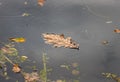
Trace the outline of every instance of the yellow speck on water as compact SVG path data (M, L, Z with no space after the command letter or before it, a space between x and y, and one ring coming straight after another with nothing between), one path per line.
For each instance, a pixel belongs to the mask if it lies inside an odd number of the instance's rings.
M31 14L27 13L23 13L22 16L29 16Z
M20 38L10 38L8 39L12 42L22 43L26 41L26 39L22 37L18 37Z
M23 58L27 59L29 57L25 56L20 56Z

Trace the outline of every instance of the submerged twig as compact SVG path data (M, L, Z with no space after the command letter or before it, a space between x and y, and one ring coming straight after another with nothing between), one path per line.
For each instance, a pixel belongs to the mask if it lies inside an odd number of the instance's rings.
M4 57L7 61L13 65L15 64L7 57L5 55Z
M45 76L44 81L47 82L47 73L46 60L46 55L47 54L43 53L43 63Z

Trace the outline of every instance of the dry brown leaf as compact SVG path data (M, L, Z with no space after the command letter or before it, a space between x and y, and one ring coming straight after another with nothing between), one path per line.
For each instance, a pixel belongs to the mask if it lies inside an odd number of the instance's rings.
M40 81L40 78L37 72L34 72L30 73L24 73L24 76L25 82L33 82Z
M14 64L13 67L12 71L16 73L18 73L22 70L21 69L18 65L19 64Z
M117 29L117 28L113 31L116 33L120 33L120 29Z
M41 6L44 6L45 0L38 0L38 4Z
M73 41L71 37L66 37L65 39L64 34L60 34L48 33L44 33L42 34L43 36L44 41L45 39L45 43L50 44L51 44L55 47L63 47L73 49L78 49L79 51L79 44L78 44L74 41Z
M4 46L1 48L2 53L7 54L13 54L18 51L16 50L18 49L14 48L14 45L13 45L9 44Z

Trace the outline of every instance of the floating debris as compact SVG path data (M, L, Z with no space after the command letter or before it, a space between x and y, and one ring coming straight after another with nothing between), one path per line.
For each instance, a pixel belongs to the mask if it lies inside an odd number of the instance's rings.
M8 54L12 56L18 55L17 54L18 52L16 48L14 48L14 46L10 44L8 44L6 45L1 48L1 52L4 54Z
M116 81L116 82L120 82L120 76L119 78L116 74L110 73L103 73L101 74L107 78L110 78Z
M23 73L23 74L25 81L26 82L33 82L40 81L40 78L38 73L37 72L34 72L30 73Z
M29 58L26 56L21 56L21 60L25 61L25 60Z
M11 54L15 52L17 50L14 48L2 47L1 50L4 54Z
M45 0L38 0L38 3L41 7L44 6Z
M103 74L106 78L110 78L111 77L111 73L102 73L102 76Z
M77 62L75 62L70 65L75 68L79 66Z
M70 66L68 65L60 65L60 67L65 68L68 70L70 69Z
M22 14L23 18L25 16L30 16L30 14L28 13L24 13Z
M120 29L117 29L117 28L113 31L116 33L120 33Z
M106 21L107 25L108 24L112 23L112 21Z
M22 37L18 38L10 38L8 39L12 42L22 43L26 41L26 39Z
M20 56L19 59L20 57L20 62L24 62L29 58L26 56Z
M29 57L25 56L21 56L21 58L27 59Z
M73 71L72 69L72 74L75 75L79 75L80 72L79 71L74 69Z
M12 71L16 73L20 73L21 69L19 65L18 64L14 64L12 70Z
M69 37L65 38L64 35L65 34L60 34L48 33L44 33L42 34L45 41L45 43L50 44L52 44L55 48L59 47L63 47L72 49L76 49L79 50L79 44L78 44L74 41L73 41L71 37Z
M105 41L102 41L103 46L104 45L108 45L109 42L107 40L103 40Z

